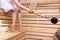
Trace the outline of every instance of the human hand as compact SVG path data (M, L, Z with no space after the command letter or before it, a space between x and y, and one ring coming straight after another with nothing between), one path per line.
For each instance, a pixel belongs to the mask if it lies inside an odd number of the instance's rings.
M30 13L34 13L34 11L30 9L26 10Z

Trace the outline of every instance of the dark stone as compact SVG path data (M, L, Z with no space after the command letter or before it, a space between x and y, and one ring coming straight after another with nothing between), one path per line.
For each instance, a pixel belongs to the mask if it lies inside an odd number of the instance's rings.
M60 29L58 29L56 33L55 34L55 35L57 39L58 40L60 40Z
M54 16L51 20L51 23L55 24L58 23L58 19L55 17Z

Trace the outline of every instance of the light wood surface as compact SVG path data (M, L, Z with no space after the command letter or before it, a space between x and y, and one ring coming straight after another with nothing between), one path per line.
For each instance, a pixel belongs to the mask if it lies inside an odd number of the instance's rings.
M50 20L42 17L36 16L35 14L31 14L27 12L23 12L22 10L21 14L22 12L22 26L25 31L26 29L26 40L55 40L53 39L54 33L58 30L56 29L60 28L60 5L59 7L60 3L60 0L40 0L42 1L38 0L37 7L36 5L35 11L36 13L40 15L40 14L45 15L45 16L50 18L55 17L57 17L59 21L58 22L57 24L52 24ZM3 23L8 24L9 24L10 27L11 24L11 15L5 16L7 15L1 14L0 17L2 19ZM32 1L30 0L23 0L21 1L24 6L27 7L28 7L30 2ZM16 29L18 29L18 20L16 23ZM25 1L26 1L26 2L25 3Z
M0 40L13 40L14 39L14 40L17 40L18 38L21 38L21 39L18 39L21 40L22 38L24 39L25 38L25 35L24 32L13 32L13 33L12 32L4 32L4 33L0 33ZM22 36L24 36L22 37ZM24 38L23 37L24 37Z

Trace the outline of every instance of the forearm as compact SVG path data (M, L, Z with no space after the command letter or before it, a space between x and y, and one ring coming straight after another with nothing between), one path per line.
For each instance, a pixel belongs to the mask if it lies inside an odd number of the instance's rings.
M16 0L14 0L14 3L19 7L22 9L26 10L30 10L29 9L25 7Z

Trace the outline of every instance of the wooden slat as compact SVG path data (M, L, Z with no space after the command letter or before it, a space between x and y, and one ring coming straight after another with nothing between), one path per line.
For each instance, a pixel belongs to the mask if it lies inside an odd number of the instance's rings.
M10 32L6 32L4 33L0 33L0 40L17 40L19 37L20 39L19 40L22 39L20 40L24 39L25 35L25 32L16 32L12 33Z
M38 3L59 3L60 0L38 0ZM22 0L21 3L30 3L32 1L30 0Z
M44 32L51 33L55 33L57 29L49 28L38 28L34 27L36 28L30 27L25 27L23 28L27 30L25 31L29 31L38 32Z
M30 39L35 40L33 39L40 40L49 40L47 39L52 40L53 40L53 37L48 37L36 36L30 35L32 36L28 35L27 36L28 38L26 39Z
M35 32L29 31L31 32L26 32L27 35L32 35L36 36L34 35L39 36L43 36L47 37L51 37L55 36L51 33L47 33L41 32Z

